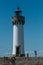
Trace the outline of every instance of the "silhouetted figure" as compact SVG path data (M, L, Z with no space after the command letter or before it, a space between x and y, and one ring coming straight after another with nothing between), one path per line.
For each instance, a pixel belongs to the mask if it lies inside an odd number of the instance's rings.
M37 57L37 51L35 49L34 54L35 52L35 57Z
M27 52L27 57L29 57L29 54Z

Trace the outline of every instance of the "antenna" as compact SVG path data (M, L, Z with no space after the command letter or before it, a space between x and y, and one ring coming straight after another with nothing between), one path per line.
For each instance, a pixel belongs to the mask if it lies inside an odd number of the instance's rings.
M20 0L17 0L17 6L19 9L20 5Z

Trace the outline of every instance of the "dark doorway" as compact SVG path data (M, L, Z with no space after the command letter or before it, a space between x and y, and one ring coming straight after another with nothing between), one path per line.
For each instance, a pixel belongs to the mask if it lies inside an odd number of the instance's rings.
M16 47L16 55L19 56L20 52L20 46Z

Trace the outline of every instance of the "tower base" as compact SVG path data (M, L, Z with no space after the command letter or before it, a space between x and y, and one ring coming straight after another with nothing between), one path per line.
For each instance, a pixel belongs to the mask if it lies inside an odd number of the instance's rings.
M20 55L17 54L12 56L15 57L25 57L25 54L18 54Z

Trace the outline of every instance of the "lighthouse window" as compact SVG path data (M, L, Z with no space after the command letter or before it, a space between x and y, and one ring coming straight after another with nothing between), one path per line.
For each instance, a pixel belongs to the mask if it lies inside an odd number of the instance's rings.
M18 22L17 23L18 25Z

